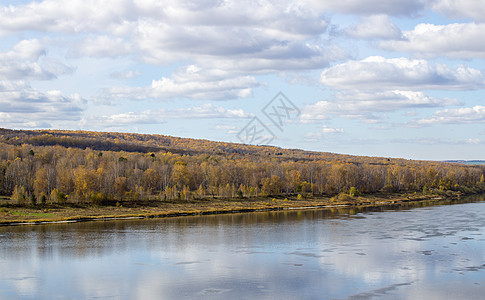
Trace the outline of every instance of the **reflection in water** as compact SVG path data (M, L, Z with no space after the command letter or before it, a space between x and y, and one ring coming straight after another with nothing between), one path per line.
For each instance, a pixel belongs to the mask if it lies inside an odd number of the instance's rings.
M469 198L458 205L432 206L428 203L419 203L420 208L402 207L372 208L336 208L321 210L289 211L141 220L96 222L34 226L0 227L0 298L46 299L61 298L120 298L177 299L183 297L212 298L359 299L467 299L480 298L485 292L485 203L475 198Z

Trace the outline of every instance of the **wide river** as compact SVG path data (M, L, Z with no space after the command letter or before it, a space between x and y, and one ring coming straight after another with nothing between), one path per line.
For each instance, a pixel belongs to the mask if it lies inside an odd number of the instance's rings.
M209 299L485 299L485 202L479 198L469 198L459 204L406 208L300 210L141 220L133 220L26 226L0 227L0 299L175 299L186 298Z

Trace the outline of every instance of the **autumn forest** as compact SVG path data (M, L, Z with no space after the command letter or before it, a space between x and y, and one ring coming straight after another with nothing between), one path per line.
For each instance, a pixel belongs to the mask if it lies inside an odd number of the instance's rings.
M223 199L267 197L306 197L367 194L400 192L461 191L465 193L485 191L484 167L451 163L375 157L364 157L263 146L257 146L156 135L76 131L63 131L49 130L27 131L0 129L0 195L9 197L18 204L67 203L89 203L100 204L115 201L187 201L201 199Z

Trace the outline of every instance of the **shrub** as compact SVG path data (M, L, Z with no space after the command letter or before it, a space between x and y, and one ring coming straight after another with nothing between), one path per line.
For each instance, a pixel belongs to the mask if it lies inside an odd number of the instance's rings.
M96 193L90 194L89 198L91 203L98 205L102 204L103 201L106 200L105 194L104 196L103 193L98 192Z
M67 199L67 195L63 192L61 192L57 189L56 188L52 190L49 198L51 203L57 203L61 204L65 203Z
M25 187L23 186L15 186L14 189L11 199L15 201L18 204L25 204L26 197L25 194L26 194Z
M350 197L358 197L360 194L358 190L356 189L358 188L352 187L351 187L348 194L349 194Z
M338 200L343 201L348 201L352 199L352 198L353 197L348 194L344 193L340 193L337 198Z

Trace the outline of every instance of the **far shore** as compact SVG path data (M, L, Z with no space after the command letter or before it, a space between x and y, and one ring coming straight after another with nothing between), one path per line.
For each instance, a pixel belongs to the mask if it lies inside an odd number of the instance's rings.
M423 203L440 201L448 199L452 200L462 196L458 192L451 195L425 194L402 194L380 195L369 195L342 200L328 197L314 197L306 199L282 198L230 199L218 199L191 201L132 203L127 202L120 205L45 205L32 207L3 204L0 208L0 225L30 225L90 221L103 221L110 220L156 218L218 214L283 210L352 207L406 205L410 203Z

